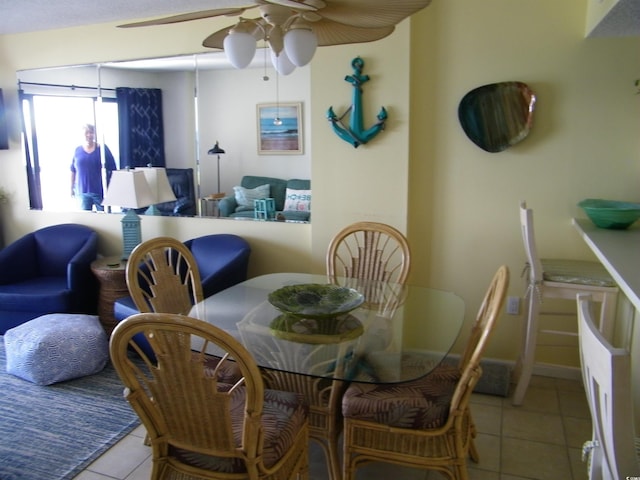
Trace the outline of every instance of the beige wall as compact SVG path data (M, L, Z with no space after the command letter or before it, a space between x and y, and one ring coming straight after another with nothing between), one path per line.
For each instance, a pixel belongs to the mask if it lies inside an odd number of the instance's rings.
M311 151L314 192L314 220L312 225L279 225L214 220L153 218L143 220L143 236L170 234L184 239L201 234L228 231L248 237L254 248L251 274L273 271L322 271L325 247L333 233L347 223L362 219L388 222L407 232L415 254L411 282L454 290L468 302L467 321L471 321L490 278L499 264L506 263L512 270L511 295L520 296L523 291L520 275L523 259L517 212L519 200L526 199L536 212L536 225L540 249L545 256L591 257L571 226L570 218L582 214L575 205L582 198L593 196L640 201L639 96L635 95L634 80L640 77L640 38L585 39L586 5L585 0L484 0L437 1L405 23L388 39L368 44L319 49L311 66ZM101 233L101 252L116 253L120 247L120 219L83 213L45 216L42 212L29 212L17 128L15 78L16 69L201 51L200 40L223 23L201 21L183 25L117 31L112 25L0 37L0 86L5 91L12 121L11 151L0 151L0 185L13 192L12 205L2 207L7 241L39 226L64 221L77 221L94 226ZM524 142L502 153L488 154L467 140L457 121L457 104L466 92L483 84L516 79L528 83L538 97L532 133ZM389 110L388 128L368 145L355 149L333 135L324 118L330 105L339 113L351 103L351 90L343 78L350 73L350 60L359 54L366 61L365 72L372 78L365 88L365 124L371 123L381 105ZM520 317L504 316L487 355L514 360L518 347ZM93 38L95 42L78 42L77 38Z

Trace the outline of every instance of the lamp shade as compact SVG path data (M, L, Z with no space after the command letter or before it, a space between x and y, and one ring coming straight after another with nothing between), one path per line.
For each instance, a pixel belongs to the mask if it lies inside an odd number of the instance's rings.
M143 172L139 170L118 170L113 172L105 195L102 204L106 206L117 206L127 208L139 208L146 207L155 203L154 196Z
M318 44L316 36L311 27L304 23L295 23L292 27L284 36L284 50L292 63L296 66L300 67L309 63L313 57Z
M291 74L295 69L295 65L291 61L287 55L285 50L280 51L277 55L271 48L270 50L271 60L274 67L279 74L285 76Z
M241 69L247 67L253 59L256 49L256 40L251 34L236 27L237 28L232 29L225 38L223 44L225 53L231 64L236 68Z
M176 200L176 197L168 180L165 168L159 167L143 167L134 169L137 171L142 171L151 190L154 200L153 204L167 202Z
M216 141L214 147L213 147L207 152L209 155L220 154L224 154L226 153L225 150L220 147L218 141Z

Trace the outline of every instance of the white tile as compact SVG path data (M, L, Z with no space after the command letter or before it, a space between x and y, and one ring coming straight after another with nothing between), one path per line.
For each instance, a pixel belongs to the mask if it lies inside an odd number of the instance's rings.
M474 393L471 398L471 408L478 431L476 442L480 457L480 464L468 461L469 480L516 480L565 478L575 480L586 480L586 466L580 460L580 449L582 437L590 437L590 421L581 382L534 376L523 406L513 407L509 398ZM147 433L141 425L82 472L73 480L148 480L151 470L151 449L142 443ZM377 462L362 467L357 474L357 480L401 479L406 480L434 480L443 478L438 472L408 468ZM310 480L328 480L325 457L320 447L310 441Z
M88 468L88 470L115 478L119 480L124 480L132 471L143 463L151 454L151 448L143 444L143 438L136 436L128 435L110 449L102 456L92 463Z

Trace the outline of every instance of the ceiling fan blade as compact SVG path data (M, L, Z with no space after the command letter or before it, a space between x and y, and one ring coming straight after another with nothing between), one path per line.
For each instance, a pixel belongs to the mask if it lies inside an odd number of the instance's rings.
M220 16L228 16L239 15L249 8L254 8L257 4L242 8L231 8L215 9L176 15L153 20L143 21L120 25L117 27L125 28L151 26L176 23L189 21Z
M364 43L379 40L391 34L394 30L396 26L387 26L375 28L362 28L351 26L325 19L311 24L313 30L316 34L318 41L318 46L326 46L357 43Z
M332 21L363 28L371 28L384 27L396 25L409 16L428 6L432 0L396 0L392 1L384 0L326 0L326 7L316 12L321 16Z
M287 7L295 10L302 11L315 11L320 8L324 8L326 4L323 0L302 0L298 1L294 0L266 0L266 2Z

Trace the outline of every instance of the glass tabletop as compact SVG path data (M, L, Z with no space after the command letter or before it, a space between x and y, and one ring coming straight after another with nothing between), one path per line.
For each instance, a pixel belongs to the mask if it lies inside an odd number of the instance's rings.
M394 383L416 379L426 375L446 357L458 338L464 319L464 301L454 293L430 288L343 278L331 278L324 275L293 273L275 273L257 277L238 284L214 295L193 307L190 316L202 319L223 329L239 340L252 355L260 367L325 378L372 383ZM355 290L363 295L364 302L349 312L336 316L325 316L310 318L289 315L275 308L268 300L269 294L283 287L306 284L321 285L337 285Z

